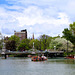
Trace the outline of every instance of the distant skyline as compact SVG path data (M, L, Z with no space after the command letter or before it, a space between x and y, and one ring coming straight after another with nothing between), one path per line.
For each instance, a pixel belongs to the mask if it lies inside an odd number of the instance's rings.
M62 36L62 32L64 29L65 28L69 28L69 24L75 22L75 0L0 0L0 32L5 36L9 36L14 35L14 30L19 31L24 30L22 29L27 29L28 37L28 38L30 37L31 38L34 32L35 39L36 37L37 39L40 35L45 34L49 35L50 36L55 36L59 35Z

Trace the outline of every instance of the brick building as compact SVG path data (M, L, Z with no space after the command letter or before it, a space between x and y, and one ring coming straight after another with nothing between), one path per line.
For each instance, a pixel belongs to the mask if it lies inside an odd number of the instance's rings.
M27 39L27 30L25 29L26 30L21 30L21 32L18 32L14 31L14 35L18 36L20 39L20 41L24 39Z

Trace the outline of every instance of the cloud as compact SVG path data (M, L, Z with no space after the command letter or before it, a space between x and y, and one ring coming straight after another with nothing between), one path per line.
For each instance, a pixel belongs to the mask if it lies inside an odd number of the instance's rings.
M14 34L14 30L19 31L22 29L25 29L26 28L28 32L28 37L32 37L33 32L34 33L36 38L40 36L38 35L47 34L51 36L55 36L59 34L62 35L62 33L63 29L69 27L69 25L73 20L74 16L73 15L74 13L73 12L75 11L73 7L74 7L74 5L75 1L73 0L72 1L68 0L69 1L65 0L62 1L58 0L34 0L36 1L32 0L6 0L8 3L9 4L4 5L0 5L0 28L2 33L6 35L7 34L11 35ZM7 5L10 4L12 5ZM69 9L66 8L71 8Z

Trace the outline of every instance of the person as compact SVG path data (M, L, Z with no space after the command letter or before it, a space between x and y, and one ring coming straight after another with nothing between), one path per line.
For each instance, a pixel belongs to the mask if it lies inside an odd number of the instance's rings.
M47 59L44 55L43 53L41 57L43 59L41 60L46 60Z

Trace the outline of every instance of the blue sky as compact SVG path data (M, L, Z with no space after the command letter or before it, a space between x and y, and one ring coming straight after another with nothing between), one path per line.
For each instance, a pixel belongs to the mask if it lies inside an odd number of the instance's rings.
M32 35L34 32L35 38L38 38L40 35L45 34L49 35L50 36L54 36L61 35L62 37L62 32L64 29L65 28L69 28L69 24L74 22L75 20L75 0L0 0L0 32L5 36L9 36L14 35L14 30L19 31L21 31L23 29L27 29L28 34L28 38L33 36Z

